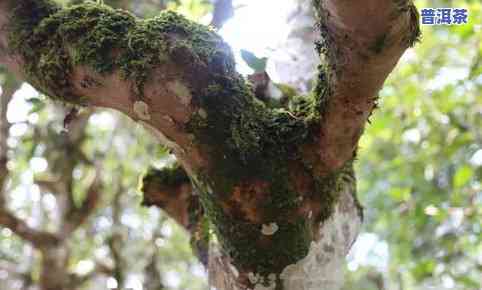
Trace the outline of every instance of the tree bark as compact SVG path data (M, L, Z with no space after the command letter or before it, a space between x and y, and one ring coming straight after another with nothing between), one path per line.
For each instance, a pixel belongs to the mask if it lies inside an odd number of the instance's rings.
M68 271L67 272L68 266L69 251L66 245L60 245L56 246L51 246L41 249L41 262L40 285L40 289L45 290L68 290L70 282Z
M63 9L47 0L11 0L0 3L0 24L5 28L0 36L0 42L7 52L3 60L12 70L19 72L38 89L56 99L81 105L107 107L119 110L152 131L175 155L196 191L205 216L215 232L218 241L220 270L217 289L293 290L298 289L337 289L341 284L342 261L357 236L362 217L361 209L356 199L353 165L357 144L365 123L375 106L378 91L404 51L415 42L419 34L417 12L409 0L313 1L319 16L318 26L323 37L317 48L327 64L320 67L316 88L309 96L295 97L283 108L274 108L255 98L251 88L237 72L229 46L212 30L191 22L170 11L150 20L141 20L123 11L92 3L87 3Z

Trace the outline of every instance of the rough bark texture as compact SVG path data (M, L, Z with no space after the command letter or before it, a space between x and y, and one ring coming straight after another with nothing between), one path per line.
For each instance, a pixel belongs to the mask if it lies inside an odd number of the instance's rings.
M340 279L333 272L340 264L357 234L362 214L355 196L355 180L352 166L358 140L368 117L376 105L377 92L405 49L412 45L419 35L417 13L409 0L313 1L319 16L318 26L324 39L317 47L326 64L320 68L316 87L310 95L293 97L284 107L275 108L255 98L251 88L236 71L230 49L216 33L210 29L191 22L172 12L162 12L156 19L140 20L127 12L92 3L88 3L61 9L48 0L11 0L0 2L0 24L4 29L0 41L7 54L4 62L14 71L21 72L36 88L61 101L85 105L113 108L123 112L155 133L161 142L171 149L196 192L209 226L214 230L218 241L220 272L214 281L218 289L334 289L340 286ZM186 205L178 206L166 204L166 209L182 224L186 224ZM186 201L185 190L166 193Z

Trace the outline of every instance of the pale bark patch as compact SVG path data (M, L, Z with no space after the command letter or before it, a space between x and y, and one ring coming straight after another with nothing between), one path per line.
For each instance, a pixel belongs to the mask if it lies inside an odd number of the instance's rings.
M349 251L359 232L361 225L361 221L355 201L350 192L350 188L346 187L340 194L341 196L337 204L331 217L327 220L320 224L320 240L312 242L307 256L295 264L287 266L280 275L285 290L335 290L340 289L343 284L343 265L345 262L345 258ZM345 211L348 207L352 211ZM342 204L344 203L350 203L350 205Z
M184 84L178 80L174 80L176 81L168 82L167 84L167 88L178 97L182 105L186 106L189 105L192 99L192 95L188 87Z
M262 227L262 231L261 229L262 234L270 236L275 234L278 231L279 227L276 223L272 222L274 223L267 224L263 224Z
M239 272L235 266L230 263L228 265L235 278L238 278L239 276Z
M207 110L205 110L201 108L201 109L198 110L198 113L201 118L206 119L208 116L207 112L205 111Z
M133 109L137 117L142 120L147 121L151 119L151 116L149 111L149 107L145 102L141 101L136 101L133 106Z

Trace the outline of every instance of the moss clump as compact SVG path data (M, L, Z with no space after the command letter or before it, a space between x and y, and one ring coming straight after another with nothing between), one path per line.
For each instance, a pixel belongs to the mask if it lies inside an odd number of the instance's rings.
M294 221L282 223L278 223L279 228L273 236L266 236L261 233L261 225L241 221L238 219L227 216L223 210L215 200L206 195L201 195L201 201L208 217L213 225L217 237L223 249L241 269L248 269L252 271L266 276L271 273L280 273L285 266L295 263L305 256L308 252L310 243L312 239L311 231L309 223L305 219L301 218Z
M338 170L327 175L323 177L315 177L315 183L316 193L313 200L317 201L320 206L320 212L318 217L315 217L317 222L322 222L330 217L334 209L334 204L337 202L339 194L343 187L349 185L354 185L355 179L354 180L353 165L351 160Z
M294 97L286 108L270 108L255 98L242 78L233 73L231 78L222 77L214 78L213 82L203 91L198 99L199 104L207 113L207 118L197 116L190 120L188 128L196 137L196 142L208 145L208 156L219 156L223 158L215 158L212 172L206 172L206 179L211 181L216 194L223 195L229 195L240 180L262 180L269 184L269 197L263 205L267 216L277 217L280 211L289 211L299 206L299 199L300 193L293 188L293 182L289 179L290 167L293 163L302 163L301 145L313 141L317 129L320 122L320 115L322 100L316 93L306 97ZM306 168L307 174L312 174L310 169ZM321 84L318 90L323 90Z
M295 191L287 178L289 171L290 162L299 158L300 145L309 138L311 124L307 122L302 118L297 118L285 109L268 110L260 103L253 99L251 104L242 99L234 102L235 106L231 107L221 105L222 99L219 95L213 98L212 103L203 107L209 110L213 106L218 108L217 114L215 110L208 113L208 119L196 118L190 122L200 127L192 128L198 142L208 145L210 156L223 156L214 160L213 171L205 174L208 180L212 181L214 190L217 194L224 195L232 193L235 185L239 184L239 180L248 180L253 178L264 181L270 184L270 198L265 205L267 215L277 215L278 211L283 209L287 210L295 207L298 195ZM228 115L229 111L234 112Z
M166 188L174 188L190 181L189 177L183 168L180 165L176 164L175 165L163 168L164 169L157 169L152 167L148 169L147 173L143 176L141 185L140 187L142 192L146 193L145 192L153 189Z
M199 142L210 144L212 148L218 148L227 158L244 167L251 162L257 160L266 160L280 157L280 155L296 155L299 145L307 141L313 131L319 123L319 102L317 97L313 96L296 98L288 108L271 108L255 98L250 88L241 77L234 73L229 77L215 77L209 86L201 92L197 99L200 106L207 113L208 119L198 117L192 119L188 128L195 134Z
M250 171L255 171L258 178L265 180L270 184L268 197L262 207L265 220L278 223L279 229L273 236L264 236L261 232L261 225L250 222L230 212L226 212L219 201L223 198L223 191L217 192L218 188L226 185L226 190L230 190L236 179L243 176L236 176L224 175L218 177L214 174L214 180L225 179L229 180L215 188L216 194L208 194L201 192L200 199L206 214L210 221L223 248L233 259L235 264L254 272L264 275L279 272L288 265L295 263L307 255L313 236L312 222L316 224L325 220L331 216L340 191L346 186L354 186L355 180L353 169L353 161L349 161L339 170L323 177L310 176L315 182L308 192L297 192L293 186L293 181L288 178L289 174L288 164L283 162L282 157L277 160L270 160L256 163L257 168L248 167ZM292 215L301 205L300 195L319 205L319 211L312 221L303 216ZM310 173L309 169L305 167L306 173Z
M195 141L207 148L207 156L216 156L212 160L212 171L199 173L198 178L208 182L198 185L201 191L200 196L205 212L214 228L223 248L233 258L236 265L264 275L280 271L289 264L295 263L306 255L312 239L311 223L304 218L297 216L296 211L301 205L300 195L315 196L323 203L324 219L330 215L336 196L331 178L338 180L335 175L310 187L311 192L298 192L290 175L294 163L305 171L305 175L316 179L311 169L303 166L301 145L314 141L321 116L321 107L326 88L321 80L318 88L319 92L305 97L298 96L293 98L285 108L270 108L255 98L251 89L240 76L233 72L225 75L214 75L210 83L194 100L206 112L206 116L197 115L188 123L188 128L196 137ZM230 196L241 181L259 180L268 185L266 189L266 197L259 206L264 220L278 223L279 229L274 236L266 237L261 232L261 225L250 222L239 213L226 211L222 205L222 200L229 202Z
M25 61L25 70L28 77L32 82L53 97L76 103L84 102L71 94L70 76L75 65L85 65L94 69L97 73L104 74L119 70L126 79L134 80L136 93L141 99L143 92L143 87L153 69L168 60L175 61L180 58L196 65L207 65L214 59L219 50L225 49L219 36L208 28L194 23L171 11L162 12L159 16L145 20L138 19L127 12L91 2L87 2L62 9L58 8L53 2L46 0L39 1L27 0L15 4L9 36L10 49L21 55Z

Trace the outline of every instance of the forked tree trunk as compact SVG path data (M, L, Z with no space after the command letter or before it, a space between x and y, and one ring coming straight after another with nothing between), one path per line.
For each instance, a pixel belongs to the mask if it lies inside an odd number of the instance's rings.
M324 58L324 65L320 67L315 88L310 95L294 97L283 107L274 107L255 98L252 89L236 71L230 48L212 29L193 23L172 12L164 12L152 20L141 20L123 11L92 3L61 9L48 0L0 1L0 23L4 28L0 42L6 52L3 62L22 75L38 89L55 99L76 104L114 108L126 114L152 131L175 155L181 167L158 175L150 174L151 184L159 184L157 199L162 206L190 230L201 259L206 251L205 225L210 224L218 241L210 241L219 254L210 251L211 284L218 289L290 290L307 289L336 289L340 286L343 260L358 233L362 215L356 199L353 166L358 141L366 121L375 107L377 93L402 54L419 36L417 11L409 0L377 0L353 1L315 0L314 4L319 18L317 26L324 40L317 44L317 50ZM172 186L187 178L188 182L181 188Z

